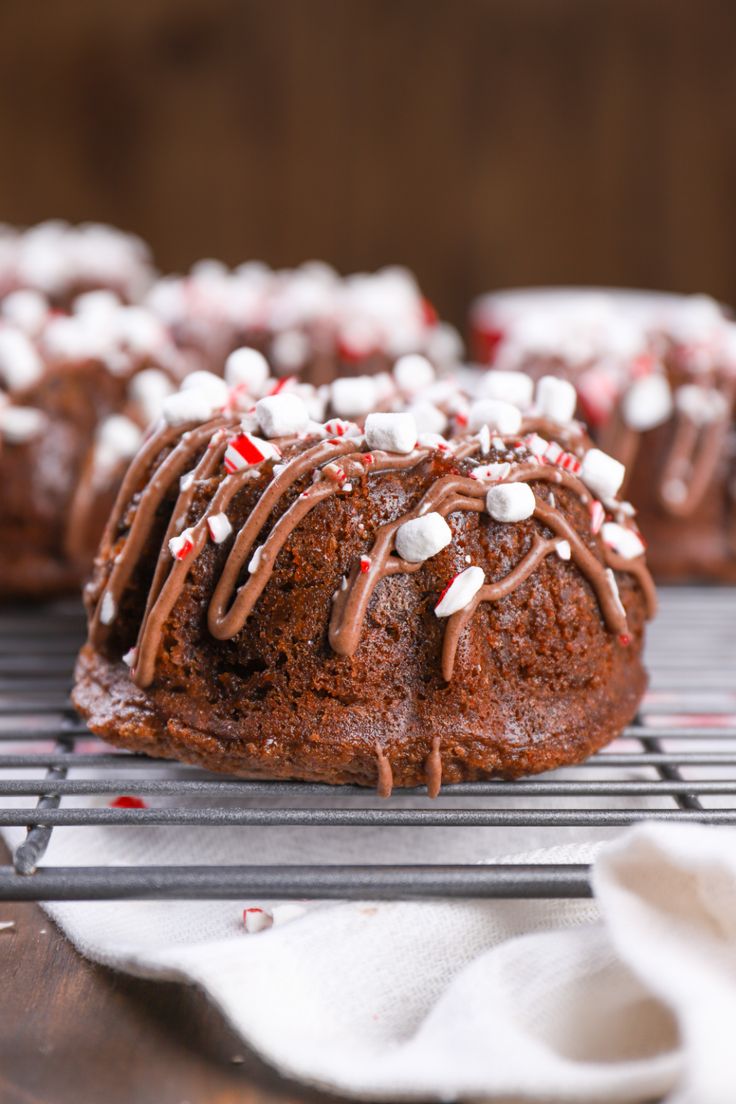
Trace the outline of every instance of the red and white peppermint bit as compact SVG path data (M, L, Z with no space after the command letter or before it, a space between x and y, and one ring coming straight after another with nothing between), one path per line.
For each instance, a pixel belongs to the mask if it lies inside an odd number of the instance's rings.
M632 559L644 554L645 546L642 540L635 530L623 526L614 522L603 523L601 533L604 543L624 559Z
M563 451L556 461L556 465L573 474L579 474L582 466L581 462L574 454Z
M324 466L322 473L331 481L339 485L344 483L347 477L344 468L334 462L331 462Z
M369 572L372 564L372 561L370 557L366 555L361 555L360 559L359 564L360 573L364 574Z
M273 924L273 916L269 911L256 907L251 907L243 910L243 921L246 932L250 934L254 934L270 928Z
M208 517L207 523L211 539L214 543L219 544L223 542L232 532L233 527L226 514L221 512Z
M448 617L466 607L485 583L485 576L483 570L476 566L471 566L453 577L441 593L434 611L436 616L440 618Z
M470 473L471 477L477 480L485 482L500 482L507 478L511 470L511 464L507 462L501 462L497 463L490 463L476 467Z
M180 535L173 537L169 540L169 549L172 556L178 560L184 560L192 551L194 547L193 538L193 532L191 528L185 528Z
M287 376L279 379L268 392L269 396L273 396L279 394L285 389L298 382L295 376Z
M625 619L626 612L620 597L619 589L615 575L612 569L608 568L606 570L606 574L613 598L619 612Z
M589 504L589 510L591 517L591 530L594 535L600 531L605 519L605 510L601 502L596 499L592 499Z
M227 471L232 473L260 463L265 460L278 458L281 454L279 449L272 443L248 433L243 433L229 439L224 458L224 464Z
M483 456L487 455L490 450L491 444L491 437L490 430L487 424L481 425L481 427L477 435L481 453Z
M136 647L132 647L123 655L122 660L125 665L132 669L135 665L137 658L138 650Z
M332 437L339 438L345 436L360 436L360 428L353 422L338 418L333 418L324 423L324 427L328 435Z
M144 809L148 807L146 802L142 799L136 796L130 795L120 795L109 802L109 808L136 809Z
M536 433L532 433L523 439L523 443L531 454L539 458L543 458L549 446L549 442Z

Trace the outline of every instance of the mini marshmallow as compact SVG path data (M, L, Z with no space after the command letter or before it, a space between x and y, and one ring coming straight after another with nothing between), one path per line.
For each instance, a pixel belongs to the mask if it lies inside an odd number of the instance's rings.
M560 424L566 424L573 419L577 402L577 395L575 389L571 383L553 376L544 376L538 382L536 390L536 405L540 415Z
M262 398L256 404L256 414L263 432L267 438L285 437L298 434L306 429L309 422L309 414L307 408L303 402L296 394L282 393Z
M332 382L330 391L332 409L339 418L349 418L362 417L375 408L378 396L376 384L373 378L368 376L358 376L337 379Z
M3 300L1 310L3 318L23 331L28 335L34 337L40 333L49 312L49 304L45 297L38 292L30 289L22 289L11 293Z
M571 559L572 551L570 542L566 540L561 540L555 544L555 550L559 558L564 561L568 561Z
M420 433L426 433L443 434L447 427L447 416L431 402L421 400L411 405L409 409L414 418Z
M208 517L207 523L211 539L216 544L222 544L232 532L233 528L231 523L225 513L221 512Z
M145 420L149 422L158 418L161 414L165 399L174 392L173 385L167 376L160 370L151 368L142 371L133 376L128 387L128 392L131 399L140 408Z
M269 368L268 363L263 355L255 349L247 348L240 348L231 353L226 360L224 368L224 378L229 387L244 387L252 394L257 394L263 389L269 377Z
M625 466L599 449L593 448L588 451L583 459L580 474L584 483L601 499L609 499L615 497L621 486L625 475Z
M635 381L623 397L621 404L621 415L626 425L637 431L646 431L664 423L671 415L673 408L672 394L668 381L664 375L652 374Z
M27 335L19 330L3 327L0 331L0 377L9 391L20 390L31 386L39 379L43 372L43 363L34 345Z
M222 378L208 371L199 370L191 373L184 379L181 385L181 391L198 390L209 391L218 406L224 406L228 400L229 390L227 385Z
M624 559L632 559L642 555L646 551L642 540L634 530L613 522L607 522L602 525L601 534L605 543Z
M122 415L112 415L103 420L98 428L96 436L95 463L101 471L108 471L114 469L121 461L129 460L138 452L142 439L142 433L139 427L130 419Z
M522 409L529 407L532 401L533 389L533 380L522 371L505 371L499 370L488 372L483 376L478 389L479 396L483 398L504 401Z
M433 367L427 358L418 354L409 354L401 357L397 360L393 370L396 384L405 395L414 395L430 385L433 381L435 375Z
M0 435L10 444L23 444L41 435L44 431L48 423L47 416L41 411L31 407L16 406L8 404L0 407Z
M401 558L411 563L420 563L434 556L452 542L452 532L446 520L437 512L432 512L423 516L409 520L398 528L395 539L396 551Z
M370 413L367 418L365 424L365 432L368 449L377 449L397 453L410 453L415 447L417 440L417 426L413 415L409 413Z
M504 401L492 399L479 399L471 405L468 416L468 429L472 432L477 432L484 425L502 434L515 434L519 432L522 422L522 413L516 406Z
M536 498L530 486L525 483L510 483L492 487L488 492L486 498L486 507L489 513L495 520L508 523L522 521L532 516L536 506Z
M111 624L115 617L117 612L116 602L110 592L106 591L103 596L100 607L100 614L99 619L101 624L106 625Z
M502 481L507 478L511 470L511 465L507 462L501 462L497 463L490 463L476 467L470 473L471 477L480 481L497 483Z
M173 426L183 425L189 422L202 423L210 420L223 404L210 387L201 388L184 389L174 393L165 398L162 404L162 414L168 425Z
M288 330L276 335L271 343L271 357L280 370L295 372L300 370L308 360L310 351L310 343L305 333L299 330Z
M476 566L471 566L454 577L442 593L435 607L435 615L440 618L448 617L469 605L472 600L484 584L485 578L483 570Z
M680 386L675 395L675 403L679 411L687 416L697 426L703 426L718 420L727 413L728 405L724 395L715 389L692 384Z

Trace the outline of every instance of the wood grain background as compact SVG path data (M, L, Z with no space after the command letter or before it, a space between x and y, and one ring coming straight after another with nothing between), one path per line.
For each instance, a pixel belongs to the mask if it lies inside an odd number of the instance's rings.
M162 265L176 269L205 254L235 262L253 256L281 265L320 255L347 271L399 260L413 267L444 313L461 322L468 298L485 288L519 283L583 281L704 290L736 302L736 4L729 0L125 0L5 0L0 7L0 219L29 222L53 215L111 220L151 239Z

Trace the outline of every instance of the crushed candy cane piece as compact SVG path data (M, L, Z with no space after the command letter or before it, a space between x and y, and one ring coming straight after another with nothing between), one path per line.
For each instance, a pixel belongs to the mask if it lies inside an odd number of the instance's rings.
M180 561L185 559L192 551L194 547L193 538L193 530L190 528L186 528L177 536L172 537L169 541L169 549L172 557Z
M500 482L507 478L511 471L511 464L508 462L497 462L478 466L470 472L471 477L481 481Z
M222 543L232 533L233 529L232 525L227 516L223 511L208 517L207 523L211 539L216 544Z
M371 567L372 561L370 557L366 555L361 555L359 562L359 569L361 574L365 574L369 572Z
M243 910L243 921L246 932L250 934L258 933L269 928L273 925L273 916L269 911L256 907L251 907Z
M601 535L605 543L624 559L632 559L644 554L645 546L641 538L633 529L627 528L614 522L607 522L602 525Z
M555 550L559 558L564 561L570 561L572 553L570 542L566 540L561 540L556 543Z
M268 459L278 459L281 454L278 448L269 442L249 433L243 433L229 439L224 458L224 464L227 471L231 474L262 462Z
M117 608L115 600L110 592L106 591L103 596L100 608L100 623L104 625L108 625L112 623L115 618L117 612Z
M486 456L489 452L492 444L490 430L487 424L483 424L477 434L481 455ZM493 446L498 449L496 442L500 440L502 450L504 446L502 439L497 438L493 438Z
M255 573L260 564L263 551L263 545L256 546L256 548L248 564L247 570L251 574Z
M600 531L605 519L605 510L601 502L596 499L592 499L589 504L589 510L591 517L591 530L594 535Z
M302 917L307 913L307 909L302 905L292 902L286 903L274 906L271 911L273 919L274 926L293 921Z
M138 650L136 647L132 647L123 655L122 659L123 663L131 669L134 667L137 660Z
M436 616L440 618L448 617L462 609L468 606L485 582L485 576L483 570L477 566L470 566L452 578L440 595L434 611Z
M120 795L109 802L109 808L134 809L144 809L148 807L146 802L139 797L131 795Z

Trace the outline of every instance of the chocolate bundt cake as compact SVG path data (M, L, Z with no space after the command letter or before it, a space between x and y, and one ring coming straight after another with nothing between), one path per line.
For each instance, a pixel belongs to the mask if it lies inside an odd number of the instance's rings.
M47 296L56 307L68 307L77 296L87 291L103 288L114 291L126 302L139 302L155 276L148 246L139 238L106 225L91 223L71 225L61 220L51 220L27 229L17 229L6 225L0 226L0 297L21 288L35 290Z
M76 299L71 314L58 312L38 291L22 290L9 294L0 306L0 448L0 514L4 522L4 538L0 553L0 597L42 596L77 588L86 576L125 469L142 442L144 427L159 413L162 398L174 389L184 370L181 357L158 320L140 307L123 306L110 291L90 292Z
M629 477L624 489L636 506L649 542L649 562L656 577L671 581L701 578L736 583L736 328L719 305L703 296L687 297L657 293L559 289L534 289L487 296L477 302L471 314L475 355L493 364L494 371L478 386L492 395L503 395L505 386L514 387L510 373L519 369L535 376L552 372L574 382L580 409L599 445L625 464Z
M118 746L251 777L292 778L392 788L425 784L434 796L443 781L522 775L581 760L615 736L634 715L646 683L641 657L645 619L654 613L655 595L631 507L617 498L624 468L591 444L572 417L575 395L569 383L542 379L534 409L483 398L454 417L465 428L448 436L422 431L409 411L371 412L360 425L338 419L316 423L297 393L268 394L243 415L216 405L206 386L175 394L165 404L163 421L131 464L107 526L86 595L90 636L78 660L74 702L92 730Z
M201 261L184 277L165 276L152 287L145 302L166 324L181 347L197 354L205 367L219 374L229 352L243 345L256 348L266 356L275 376L298 374L306 382L321 384L346 375L366 375L388 370L399 356L413 353L425 355L440 370L455 366L462 356L462 342L453 327L439 321L432 305L423 297L411 272L395 266L372 273L340 277L328 264L309 262L293 270L275 271L260 263L246 263L232 270L216 261Z

